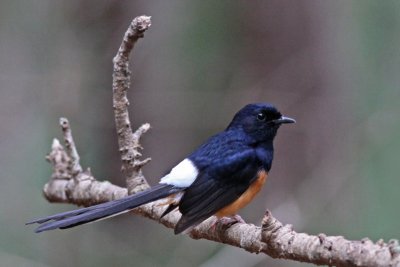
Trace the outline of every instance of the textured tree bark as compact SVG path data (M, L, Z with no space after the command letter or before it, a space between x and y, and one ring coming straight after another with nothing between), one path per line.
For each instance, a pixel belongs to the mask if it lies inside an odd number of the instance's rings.
M129 26L124 36L123 40L117 53L113 60L113 106L114 110L116 127L118 138L119 150L121 154L122 164L122 170L126 177L128 193L136 193L149 187L142 173L141 168L151 159L140 160L141 155L140 151L141 147L139 143L141 135L148 131L151 126L147 123L143 125L133 134L128 111L129 101L127 97L127 91L130 86L129 56L134 46L138 39L143 37L145 32L151 25L150 17L146 16L141 16L135 18Z
M51 202L68 203L87 206L117 199L147 189L148 185L140 169L151 159L140 160L140 138L149 128L150 124L145 124L133 133L129 117L127 91L130 85L129 56L132 49L137 41L151 25L150 17L141 16L134 19L128 28L118 52L113 61L114 65L113 80L113 103L118 141L122 162L122 169L127 181L127 189L112 184L106 181L100 182L95 179L89 169L84 171L79 162L79 155L76 148L68 120L64 118L59 119L64 136L65 150L58 140L54 139L50 153L47 158L54 168L50 181L44 186L44 196ZM352 266L400 266L400 247L397 240L392 240L385 244L382 239L375 243L366 238L360 241L350 241L340 236L312 235L294 232L291 225L284 225L275 218L268 210L264 216L262 227L244 223L234 223L230 225L217 223L215 227L211 227L215 219L210 218L190 231L188 235L194 239L206 239L242 248L253 253L264 253L274 258L280 258L312 263L317 265ZM159 222L169 228L174 228L180 216L178 211L172 212L163 218L159 219L164 209L158 202L153 202L135 209L134 213Z

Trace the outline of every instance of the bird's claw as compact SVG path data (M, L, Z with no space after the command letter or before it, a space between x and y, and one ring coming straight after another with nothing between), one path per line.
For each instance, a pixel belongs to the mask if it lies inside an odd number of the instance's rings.
M245 222L241 217L240 215L236 214L236 215L229 217L216 218L216 219L210 227L209 229L214 232L217 228L217 226L219 226L218 228L225 229L224 230L229 228L233 225L239 223L245 223Z

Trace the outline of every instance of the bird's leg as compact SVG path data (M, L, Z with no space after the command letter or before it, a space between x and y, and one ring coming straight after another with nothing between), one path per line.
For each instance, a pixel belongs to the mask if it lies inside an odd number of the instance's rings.
M237 223L246 223L241 217L240 215L236 214L228 217L224 217L218 218L220 217L215 216L215 220L209 229L213 231L215 231L217 227L217 224L220 224L223 229L226 229Z

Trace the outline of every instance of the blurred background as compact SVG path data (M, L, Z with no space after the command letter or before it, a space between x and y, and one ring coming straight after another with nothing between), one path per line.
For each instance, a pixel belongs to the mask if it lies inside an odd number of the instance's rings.
M69 230L33 234L33 227L24 226L26 220L76 208L72 205L50 204L42 196L41 189L51 175L51 167L44 159L54 137L62 138L57 120L63 115L70 120L84 168L90 167L95 176L123 186L113 117L111 84L112 62L127 26L136 15L152 15L153 25L133 51L133 89L129 93L132 117L135 127L148 121L153 129L143 137L144 155L154 159L143 170L152 185L171 167L187 155L209 136L225 128L236 111L249 102L272 102L286 115L296 119L298 124L282 127L275 143L276 154L269 181L255 202L242 211L241 215L246 221L259 225L264 211L268 208L281 222L293 224L296 230L312 234L343 235L351 240L368 237L373 240L399 238L399 214L400 92L400 1L291 1L287 0L261 1L76 1L19 1L3 0L0 4L0 190L0 266L303 266L309 265L247 253L239 249L203 240L195 241L183 235L174 236L172 231L152 221L128 215Z

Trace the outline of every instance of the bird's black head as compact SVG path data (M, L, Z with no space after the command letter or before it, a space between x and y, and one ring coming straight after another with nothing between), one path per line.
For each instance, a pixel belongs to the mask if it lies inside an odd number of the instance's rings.
M256 103L254 104L249 104L244 107L238 112L235 115L227 130L234 129L238 128L243 130L246 135L254 142L261 142L272 141L275 136L280 125L286 123L294 123L296 120L283 116L273 105L266 103Z

